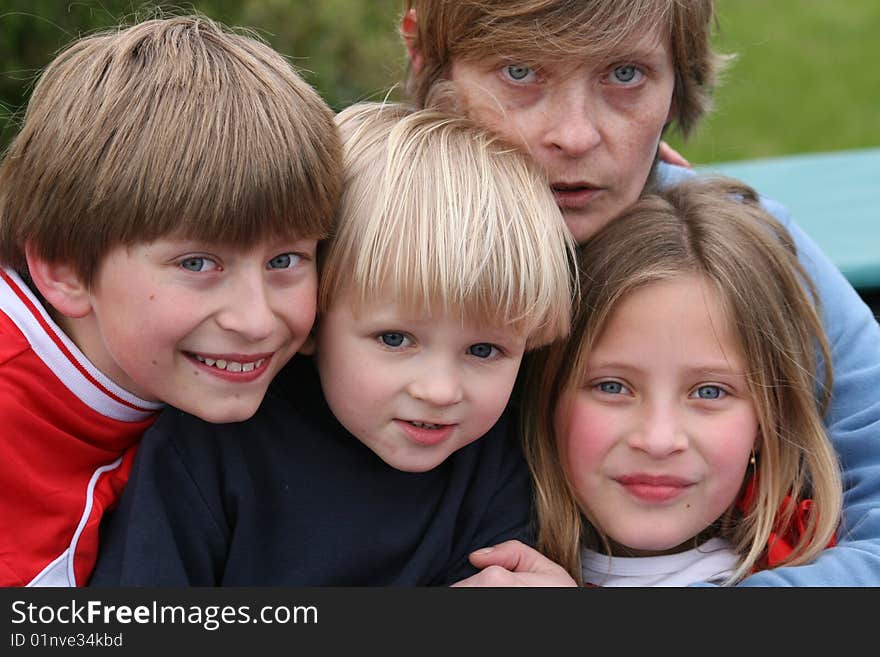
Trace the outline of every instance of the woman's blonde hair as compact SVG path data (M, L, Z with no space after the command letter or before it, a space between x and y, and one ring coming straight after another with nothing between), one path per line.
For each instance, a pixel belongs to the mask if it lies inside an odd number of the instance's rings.
M584 540L601 545L602 536L585 520L561 466L553 424L554 411L563 393L579 387L586 360L619 302L632 292L652 282L693 274L705 279L723 302L745 357L748 380L759 423L756 451L757 499L745 514L732 507L713 528L715 533L730 540L742 557L728 584L743 578L762 561L771 533L793 521L794 504L784 505L787 494L794 500L813 498L805 533L783 565L798 565L814 559L834 534L841 513L842 487L835 453L821 421L829 401L832 377L830 354L818 311L815 289L797 259L794 245L786 229L760 207L755 191L731 179L694 179L639 200L627 213L602 229L584 246L580 256L582 299L574 311L570 340L533 353L525 366L525 390L534 395L532 404L523 406L525 447L536 484L536 506L539 525L539 548L581 581L580 545Z
M322 237L329 233L341 187L341 149L331 110L282 55L255 38L237 33L205 17L194 15L151 19L126 27L81 38L59 53L40 76L30 99L22 128L0 163L0 262L26 275L25 241L46 261L69 263L88 284L109 249L170 236L246 246L273 236Z
M462 117L449 115L434 109L415 111L398 104L361 103L347 108L337 116L344 151L345 183L334 235L320 250L319 316L344 291L358 308L373 298L388 295L413 311L428 314L460 313L463 318L485 325L509 325L526 336L529 348L545 344L568 334L571 300L575 283L573 242L543 175L528 157Z
M416 9L418 28L412 44L423 56L423 64L417 71L410 69L406 84L407 92L417 105L426 106L433 85L448 76L453 61L495 60L500 56L525 64L537 64L548 60L566 62L576 60L612 63L615 59L632 56L628 48L654 26L659 26L662 36L667 38L675 72L673 99L675 122L684 136L688 135L711 106L711 96L726 58L713 52L710 41L714 20L713 0L584 0L575 2L556 0L405 0L404 10Z

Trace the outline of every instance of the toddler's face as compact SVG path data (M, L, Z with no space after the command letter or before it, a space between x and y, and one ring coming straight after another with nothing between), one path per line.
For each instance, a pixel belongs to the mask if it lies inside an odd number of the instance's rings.
M680 276L670 280L652 283L629 294L617 306L588 357L580 388L564 395L556 411L556 435L560 458L585 516L608 538L621 556L652 555L692 548L691 540L731 507L739 493L758 431L757 415L746 377L746 364L736 335L722 305L713 297L712 289L697 276Z
M486 329L463 321L458 317L426 317L407 312L391 300L379 300L354 312L344 293L319 320L316 329L317 362L325 398L341 424L394 469L418 473L438 466L451 454L482 436L496 423L507 405L525 347L525 337L503 326Z
M80 346L97 367L125 389L146 400L160 400L213 423L246 420L256 411L272 378L302 345L315 318L317 280L314 239L270 240L248 249L164 238L150 243L116 248L107 255L89 292L98 340Z

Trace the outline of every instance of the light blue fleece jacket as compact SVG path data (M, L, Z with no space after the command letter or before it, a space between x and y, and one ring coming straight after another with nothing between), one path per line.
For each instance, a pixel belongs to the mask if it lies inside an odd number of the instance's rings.
M812 564L777 568L759 572L742 581L739 586L880 586L880 326L867 306L837 268L822 252L816 243L795 224L785 207L772 199L762 198L762 205L789 230L796 244L799 258L816 285L822 304L823 321L830 345L834 376L832 404L826 419L826 427L836 449L842 468L844 491L843 516L836 547L825 550ZM657 181L662 188L695 174L689 170L660 163L657 172Z

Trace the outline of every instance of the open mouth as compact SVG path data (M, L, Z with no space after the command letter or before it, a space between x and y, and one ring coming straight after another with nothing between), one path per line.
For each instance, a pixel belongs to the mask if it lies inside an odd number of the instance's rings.
M563 208L575 208L583 206L590 202L597 194L601 193L602 189L588 183L555 183L550 186L558 205Z
M414 443L428 447L437 445L445 442L455 435L457 428L457 424L444 424L413 420L396 419L395 422L403 431L405 436Z
M429 423L416 421L407 421L407 423L413 426L421 429L434 430L441 429L449 425Z
M555 183L550 185L552 191L560 193L586 191L593 191L598 189L597 187L588 183Z

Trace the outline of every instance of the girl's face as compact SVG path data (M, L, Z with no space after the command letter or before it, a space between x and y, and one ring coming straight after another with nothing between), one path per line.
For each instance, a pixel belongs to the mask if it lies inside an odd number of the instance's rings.
M699 276L684 275L649 284L627 295L617 306L587 359L580 386L562 395L554 416L559 456L582 510L593 525L610 539L613 553L622 556L658 555L693 548L691 540L717 519L737 500L758 432L757 413L746 379L746 364L740 344L722 304L706 281Z

